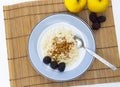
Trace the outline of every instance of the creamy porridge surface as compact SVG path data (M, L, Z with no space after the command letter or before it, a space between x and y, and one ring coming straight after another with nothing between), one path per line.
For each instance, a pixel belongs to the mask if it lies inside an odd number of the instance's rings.
M60 24L56 24L53 28L53 25L51 28L50 26L48 30L43 33L44 35L45 36L41 35L41 38L39 42L40 46L38 50L41 50L42 55L45 56L50 56L52 59L53 60L57 61L58 63L61 62L65 62L68 67L72 65L70 64L78 65L78 63L77 62L81 59L77 59L80 57L80 51L77 47L77 44L75 40L74 39L74 35L76 35L76 32L75 34L74 29L67 24L63 23L58 23Z

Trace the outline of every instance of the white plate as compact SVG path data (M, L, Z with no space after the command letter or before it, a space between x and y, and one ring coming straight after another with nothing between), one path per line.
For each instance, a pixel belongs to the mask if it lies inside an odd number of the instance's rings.
M60 72L47 67L48 66L44 64L42 60L43 58L43 57L39 51L38 48L41 46L37 45L40 43L40 39L49 28L50 27L55 25L64 23L70 25L75 28L76 28L78 32L75 33L82 38L85 44L85 46L93 51L95 51L95 41L92 33L89 26L82 20L78 18L71 15L65 14L55 14L57 15L53 15L46 18L37 24L34 28L31 34L29 39L28 50L31 62L33 66L39 73L48 78L53 80L60 81L66 81L71 80L79 76L80 76L87 71L90 66L92 63L94 59L93 57L86 52L85 53L84 51L82 56L80 56L79 61L77 61L75 66L71 67L70 67L63 72Z

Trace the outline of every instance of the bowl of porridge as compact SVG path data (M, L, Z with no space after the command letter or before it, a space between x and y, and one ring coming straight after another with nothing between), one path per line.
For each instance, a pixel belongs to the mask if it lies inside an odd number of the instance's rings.
M83 41L86 47L94 51L95 51L95 41L92 33L88 25L82 20L74 16L66 14L55 14L57 15L52 15L48 17L41 21L36 25L31 33L29 40L28 46L28 50L29 56L31 63L36 70L37 71L43 76L56 81L66 81L71 80L80 76L86 72L88 70L92 63L94 59L91 55L90 55L84 50L77 47L77 43L74 39L75 34L76 35L80 37Z

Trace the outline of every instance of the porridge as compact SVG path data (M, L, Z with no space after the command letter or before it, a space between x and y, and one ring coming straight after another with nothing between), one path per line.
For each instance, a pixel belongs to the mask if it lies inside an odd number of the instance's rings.
M76 61L77 61L80 56L80 51L77 47L77 44L75 40L74 41L74 37L78 31L74 32L75 31L72 26L71 28L69 25L70 24L63 23L59 23L55 25L50 27L47 29L46 30L48 31L44 31L42 35L40 37L40 42L39 40L40 47L38 47L43 57L45 57L46 56L51 58L51 60L49 58L50 63L52 61L56 61L58 64L61 63L65 63L66 68L67 68L73 64L76 65L78 65ZM44 33L44 37L43 35ZM47 59L46 60L47 62Z

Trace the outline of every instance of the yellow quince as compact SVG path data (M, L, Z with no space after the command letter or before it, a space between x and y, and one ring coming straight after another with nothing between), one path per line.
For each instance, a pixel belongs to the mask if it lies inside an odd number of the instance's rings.
M70 12L77 13L81 11L82 11L82 10L85 6L87 2L87 0L64 0L64 3L66 7Z
M107 9L109 4L109 0L87 0L87 5L88 9L92 12L98 13L103 12Z

